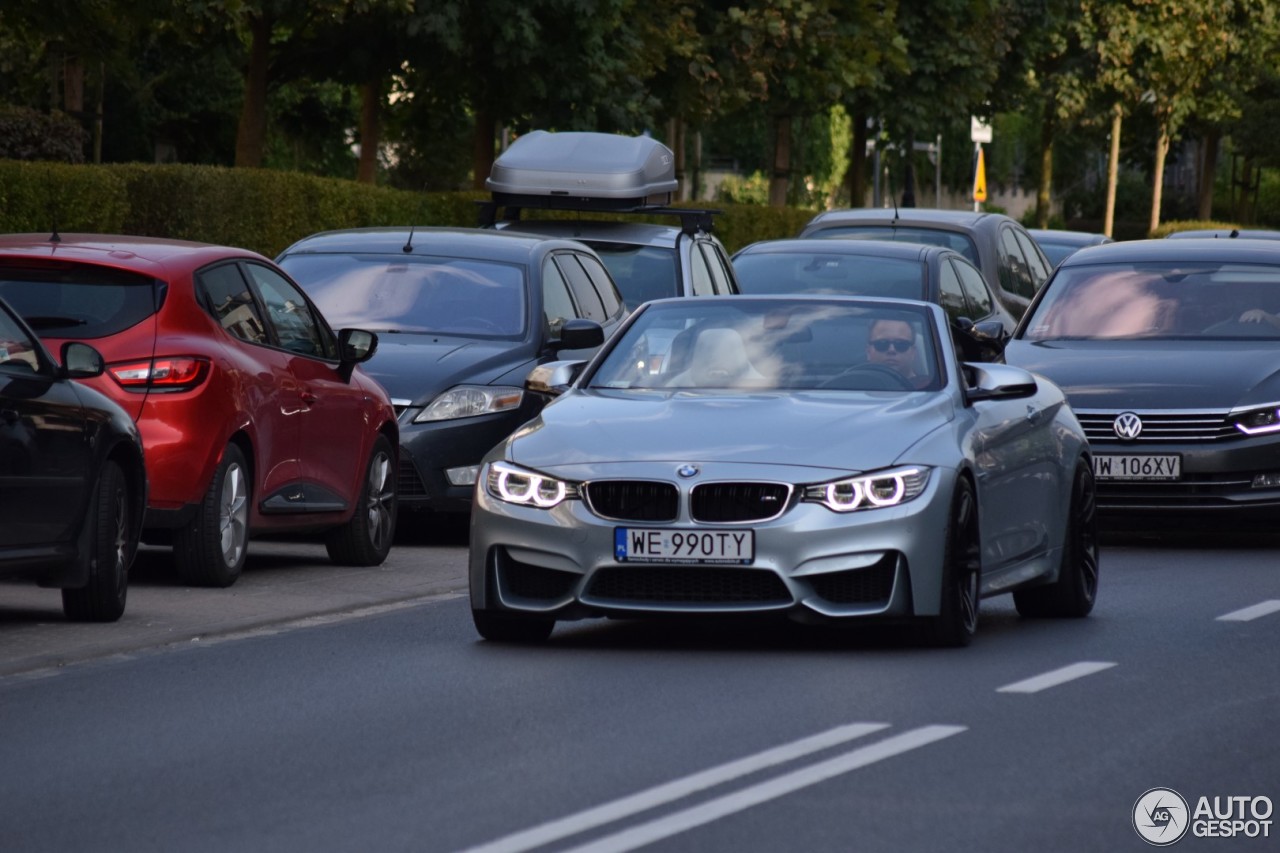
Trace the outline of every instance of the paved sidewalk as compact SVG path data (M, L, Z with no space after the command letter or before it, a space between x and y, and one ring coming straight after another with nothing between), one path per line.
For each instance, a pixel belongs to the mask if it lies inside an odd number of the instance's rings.
M198 642L309 619L464 594L467 588L466 569L467 550L455 534L449 541L426 544L397 542L384 565L370 568L338 567L329 562L323 545L305 541L253 540L244 575L226 590L182 586L173 575L169 549L143 547L132 571L126 612L119 622L107 624L68 623L63 616L59 590L39 588L27 581L0 581L0 677L61 667L76 662L180 643Z

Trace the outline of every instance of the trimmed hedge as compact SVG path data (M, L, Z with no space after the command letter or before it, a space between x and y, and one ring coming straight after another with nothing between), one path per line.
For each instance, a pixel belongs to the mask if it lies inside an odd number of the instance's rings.
M420 193L283 171L169 164L70 165L53 162L0 161L0 232L44 232L56 228L66 232L115 233L183 239L248 248L272 258L298 239L319 231L386 225L452 226L474 227L478 220L477 202L489 198L485 191ZM715 232L731 253L754 241L794 236L817 211L795 208L774 208L742 204L717 205L701 202L676 205L723 210L715 219ZM537 215L579 217L578 213L539 211ZM646 217L656 222L671 223L671 217Z

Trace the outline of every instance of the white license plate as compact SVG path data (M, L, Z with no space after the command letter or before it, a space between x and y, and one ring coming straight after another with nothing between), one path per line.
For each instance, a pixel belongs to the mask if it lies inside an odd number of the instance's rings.
M1094 473L1096 478L1111 480L1180 480L1180 455L1143 455L1098 455L1094 457Z
M615 560L619 562L718 564L750 564L754 558L754 532L749 529L720 530L667 529L657 528L615 528Z

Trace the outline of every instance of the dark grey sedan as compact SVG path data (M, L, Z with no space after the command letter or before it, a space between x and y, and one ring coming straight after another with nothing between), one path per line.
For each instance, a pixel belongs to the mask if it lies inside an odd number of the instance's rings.
M1280 511L1280 242L1209 239L1126 241L1082 249L1064 261L1021 322L1005 351L1006 362L1048 377L1064 389L1093 446L1100 509L1112 517L1203 518L1257 516L1274 519Z
M940 304L951 322L953 336L965 360L994 360L1016 327L1017 320L994 295L977 268L957 251L937 246L874 240L785 239L756 242L732 256L742 292L749 294L841 293L854 295L917 299Z
M1016 219L997 213L913 208L860 208L828 211L815 216L797 236L804 237L886 240L943 246L958 251L980 270L992 290L1014 316L1020 317L1039 288L1049 276L1052 266L1027 230Z

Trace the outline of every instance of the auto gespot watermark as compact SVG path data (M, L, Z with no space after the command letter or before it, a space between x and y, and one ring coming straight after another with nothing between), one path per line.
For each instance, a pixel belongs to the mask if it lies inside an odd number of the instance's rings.
M1273 808L1272 800L1267 796L1233 795L1199 796L1193 809L1186 799L1172 788L1151 788L1142 794L1134 804L1132 818L1134 829L1143 840L1155 846L1168 846L1180 840L1189 831L1198 838L1270 837Z

